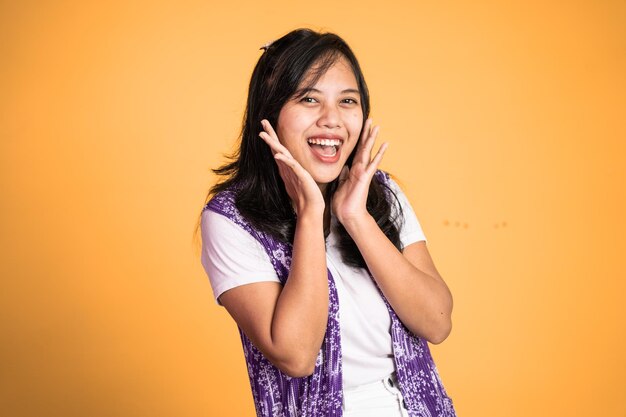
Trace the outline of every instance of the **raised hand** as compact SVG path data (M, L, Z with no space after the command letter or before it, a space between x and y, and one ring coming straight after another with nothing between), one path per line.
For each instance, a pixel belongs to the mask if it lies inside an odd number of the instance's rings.
M366 204L369 188L372 178L376 171L388 146L387 142L382 144L372 160L371 153L379 130L378 126L373 127L371 119L368 118L361 134L361 138L350 170L346 165L342 171L339 178L339 186L333 197L332 204L333 212L344 226L348 228L351 222L357 222L369 215L366 208Z
M325 205L323 196L318 186L311 176L295 159L287 149L281 144L275 131L268 120L261 120L263 130L258 134L268 145L271 149L278 166L279 173L285 185L287 193L291 199L297 214L309 209L319 210L323 213Z

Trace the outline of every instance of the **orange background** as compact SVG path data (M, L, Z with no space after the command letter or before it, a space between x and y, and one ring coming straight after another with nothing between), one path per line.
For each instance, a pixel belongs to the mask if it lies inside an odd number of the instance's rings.
M262 44L302 25L342 34L359 56L371 89L374 121L382 126L381 138L391 143L382 165L398 177L411 199L427 235L433 257L455 296L454 329L447 341L432 348L444 381L460 416L626 416L626 309L624 276L626 116L626 4L622 1L573 2L559 1L368 2L323 0L315 2L97 1L25 1L0 3L0 276L0 414L4 416L252 416L252 401L235 324L215 303L191 236L212 177L208 170L224 161L221 155L233 149L244 106L247 83Z

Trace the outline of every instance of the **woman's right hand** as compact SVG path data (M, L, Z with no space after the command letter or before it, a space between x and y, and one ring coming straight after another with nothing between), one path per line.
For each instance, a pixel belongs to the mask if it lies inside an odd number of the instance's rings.
M279 173L285 185L286 190L293 204L297 214L299 214L308 209L318 209L323 212L325 206L325 202L320 189L312 177L293 157L287 148L281 144L275 131L268 120L264 119L261 122L263 129L259 135L268 145L271 149L278 166Z

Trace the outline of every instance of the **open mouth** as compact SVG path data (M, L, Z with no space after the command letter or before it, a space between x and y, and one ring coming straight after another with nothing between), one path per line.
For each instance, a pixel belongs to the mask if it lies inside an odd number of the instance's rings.
M338 150L341 145L343 141L339 139L325 139L312 138L308 139L309 146L311 146L315 152L325 157L332 157L336 155Z

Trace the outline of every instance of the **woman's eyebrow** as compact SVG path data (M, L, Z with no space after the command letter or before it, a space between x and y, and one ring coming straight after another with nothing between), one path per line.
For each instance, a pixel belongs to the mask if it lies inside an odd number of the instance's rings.
M310 88L304 88L298 91L299 94L305 94L313 92L314 93L322 93L322 91L318 89L312 87ZM357 89L350 88L341 91L342 94L351 93L360 95L360 91Z

